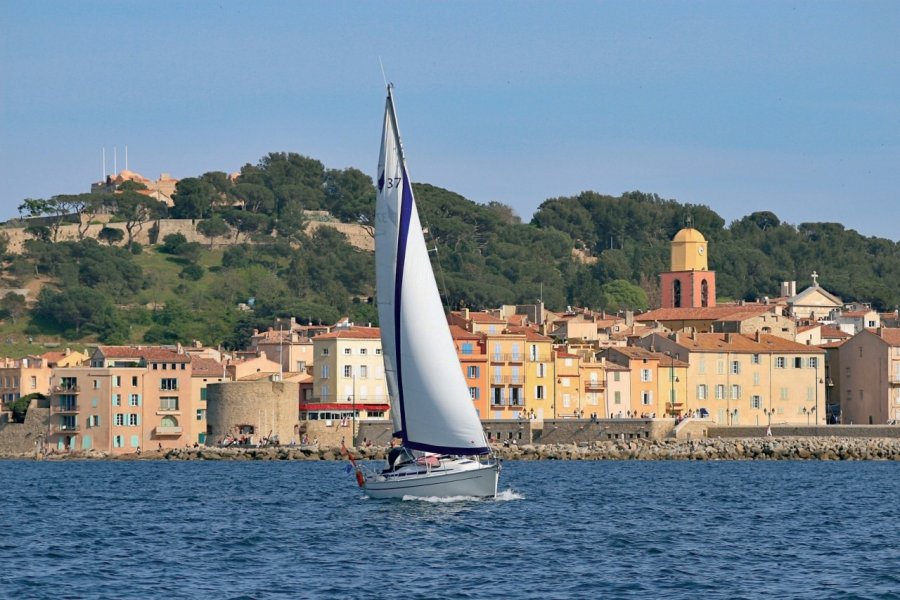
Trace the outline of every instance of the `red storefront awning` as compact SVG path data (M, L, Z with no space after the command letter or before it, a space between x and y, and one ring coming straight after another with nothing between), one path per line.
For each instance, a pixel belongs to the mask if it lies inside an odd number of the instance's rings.
M347 410L355 410L380 411L387 411L391 407L387 404L371 404L359 403L355 404L349 403L309 403L300 405L300 411L313 411L330 410L334 411Z

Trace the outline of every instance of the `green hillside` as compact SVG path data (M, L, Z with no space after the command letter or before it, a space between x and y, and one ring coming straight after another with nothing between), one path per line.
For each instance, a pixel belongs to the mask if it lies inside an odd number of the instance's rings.
M0 299L0 334L6 356L43 350L43 342L73 347L88 343L188 343L195 339L211 345L243 348L253 327L266 328L276 316L295 316L299 321L333 322L345 314L358 322L376 322L373 255L350 244L343 234L331 228L306 229L309 210L327 211L345 222L371 225L375 193L371 179L356 169L329 170L316 160L294 154L269 154L256 165L246 165L236 182L219 172L180 180L170 210L126 186L123 194L65 196L23 203L23 213L45 217L45 225L30 227L24 253L9 255L0 235L4 287L40 289L35 306L25 307L15 294ZM822 285L847 300L868 301L881 310L900 305L900 247L889 240L864 237L835 223L785 224L771 212L757 212L728 225L709 207L685 204L634 191L615 198L590 192L545 201L527 224L504 204L477 204L447 190L425 184L414 186L441 290L449 307L480 308L542 300L553 310L575 305L608 310L645 309L658 303L658 273L669 268L669 240L689 222L710 241L710 267L717 271L719 298L752 299L777 293L780 281L795 280L803 287L815 269ZM244 242L218 251L175 234L146 247L125 244L111 233L96 240L54 242L54 216L76 211L87 217L112 208L121 222L149 222L160 217L194 219L210 241L237 233Z

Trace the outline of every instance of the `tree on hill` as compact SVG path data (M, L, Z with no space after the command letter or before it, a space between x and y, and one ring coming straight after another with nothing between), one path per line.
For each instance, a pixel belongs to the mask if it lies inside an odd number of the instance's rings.
M185 178L178 181L176 185L176 190L172 197L173 203L171 214L172 218L185 219L203 219L211 216L214 202L217 196L216 189L210 181L202 178Z
M9 292L0 299L0 318L9 318L14 324L21 317L27 313L27 304L24 297L14 292Z
M213 215L212 217L198 222L196 227L198 232L209 239L209 248L212 249L214 239L220 237L224 237L230 233L230 229L227 223L218 215Z
M141 231L146 223L153 219L160 218L166 214L167 210L165 203L135 191L126 191L114 198L116 220L124 221L127 234L126 245L130 246L133 242L135 235Z
M98 240L106 243L107 245L112 246L122 241L125 237L125 232L118 228L108 227L104 226L98 234Z

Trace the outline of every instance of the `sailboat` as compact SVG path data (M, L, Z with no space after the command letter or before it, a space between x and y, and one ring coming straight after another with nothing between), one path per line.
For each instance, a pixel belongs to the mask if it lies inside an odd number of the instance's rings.
M390 449L386 466L380 471L357 477L366 494L374 498L431 497L496 497L501 464L493 455L470 396L449 330L430 261L401 143L392 90L388 85L376 188L375 237L376 282L382 347L386 378L391 399L391 413L394 436L402 441L402 445Z

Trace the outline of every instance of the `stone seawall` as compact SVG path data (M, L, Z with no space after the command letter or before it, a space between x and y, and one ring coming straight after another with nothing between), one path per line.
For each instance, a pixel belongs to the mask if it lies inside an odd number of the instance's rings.
M498 445L494 447L495 454L505 460L889 460L900 461L900 438L822 437L772 437L766 438L701 439L697 440L645 439L606 441L577 444L554 444ZM110 455L96 450L46 455L48 460L95 459L126 460L329 460L344 460L339 448L310 446L296 447L283 446L275 448L228 448L206 447L150 451L139 454ZM387 447L372 446L351 450L358 460L384 460ZM34 453L5 455L5 458L32 458Z

